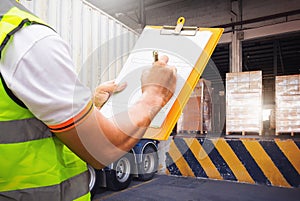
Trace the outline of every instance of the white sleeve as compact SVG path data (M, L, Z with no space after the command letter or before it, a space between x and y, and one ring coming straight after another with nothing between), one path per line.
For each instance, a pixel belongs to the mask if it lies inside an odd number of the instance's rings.
M55 33L50 29L46 27L38 25L33 25L15 34L13 42L7 50L6 54L8 55L5 59L10 66L5 66L7 70L3 74L6 78L7 85L13 92L28 108L35 116L49 126L57 126L66 122L86 110L91 101L91 91L80 82L77 75L74 70L74 66L66 43ZM15 62L7 61L11 58L17 58ZM24 40L32 40L28 42L24 44ZM33 33L38 31L41 33ZM27 47L19 47L24 45ZM32 36L27 36L29 34ZM25 37L30 37L29 39Z

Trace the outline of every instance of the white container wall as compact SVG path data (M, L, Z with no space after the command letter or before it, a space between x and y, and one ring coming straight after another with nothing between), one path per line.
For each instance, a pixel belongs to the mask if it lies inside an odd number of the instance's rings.
M128 27L89 3L83 0L34 0L30 1L26 0L19 1L27 8L54 28L70 46L70 52L74 62L76 71L79 75L80 80L92 89L94 89L99 83L116 78L126 60L129 53L133 47L138 37L138 33Z

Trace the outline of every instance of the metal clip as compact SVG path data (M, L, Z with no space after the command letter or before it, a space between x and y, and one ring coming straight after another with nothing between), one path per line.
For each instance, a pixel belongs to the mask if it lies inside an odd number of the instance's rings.
M176 26L172 26L164 25L160 33L163 35L179 35L194 36L196 35L198 28L199 27L193 26L184 26L185 20L184 16L177 19L177 24Z
M181 18L178 18L176 27L175 28L174 34L180 34L181 31L183 27L185 22L185 18L183 17L179 17Z

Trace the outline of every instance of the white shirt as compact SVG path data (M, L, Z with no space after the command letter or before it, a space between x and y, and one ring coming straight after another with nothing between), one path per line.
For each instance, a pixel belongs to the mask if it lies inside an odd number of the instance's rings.
M3 54L0 64L0 70L7 85L11 90L28 108L36 117L50 127L53 126L57 128L64 125L67 121L75 117L80 118L78 115L86 115L84 113L91 104L91 90L78 81L77 77L67 44L61 39L59 35L49 28L41 25L31 25L17 32L7 46Z

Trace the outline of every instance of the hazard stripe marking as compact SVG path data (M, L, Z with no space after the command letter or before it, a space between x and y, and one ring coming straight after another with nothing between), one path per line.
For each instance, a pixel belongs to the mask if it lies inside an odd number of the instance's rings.
M297 144L298 149L300 149L300 141L295 141L296 146Z
M203 168L209 178L223 180L223 179L219 172L201 145L198 141L197 139L191 138L188 138L184 139L186 143L190 148L195 157Z
M195 176L192 170L187 163L178 149L175 144L174 141L171 141L169 155L170 153L170 156L175 163L182 175L187 176Z
M244 164L245 167L249 173L256 183L261 184L266 184L271 185L270 181L268 179L264 174L260 168L247 150L244 145L240 140L230 140L226 142L231 146L231 147L238 157L242 164Z
M227 180L250 183L265 184L273 186L290 187L300 187L300 142L296 139L276 139L272 140L249 138L234 139L220 138L206 138L201 137L197 138L175 138L171 141L170 150L166 154L166 159L167 167L166 174L188 176L223 180Z
M219 138L219 139L212 140L216 148L220 154L226 162L232 171L238 181L242 182L246 182L254 184L255 182L249 174L245 167L243 165L240 161L236 155L224 139Z
M180 171L176 165L173 161L169 153L166 153L166 165L167 169L166 170L166 174L169 174L182 176L181 172Z
M175 141L174 141L178 149L179 150L193 172L196 177L202 177L207 178L207 176L204 170L197 160L192 152L183 139L179 139Z
M288 159L295 169L297 170L298 174L300 174L300 151L297 145L292 140L288 140L284 141L277 139L275 139L275 142L280 149L283 153Z
M272 141L260 141L261 146L262 145L266 152L270 157L276 166L280 171L290 185L298 187L300 184L300 176L288 159L285 156L276 144ZM297 156L295 155L296 157L294 158L297 158Z
M252 140L243 140L243 144L244 144L246 148L254 159L271 183L273 185L286 187L290 187L289 183L286 180L270 158L262 147L259 142Z
M169 175L170 175L170 170L169 172L168 166L165 171L166 174Z
M229 167L226 162L222 157L214 146L214 145L211 140L207 139L203 140L205 141L199 141L203 148L210 158L217 169L220 173L224 180L228 180L237 181L237 180L231 169Z

